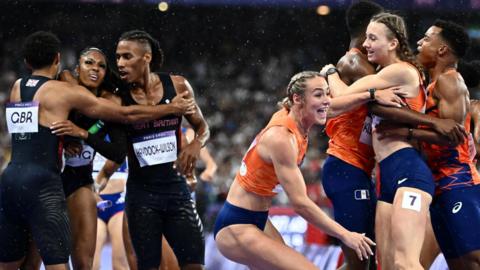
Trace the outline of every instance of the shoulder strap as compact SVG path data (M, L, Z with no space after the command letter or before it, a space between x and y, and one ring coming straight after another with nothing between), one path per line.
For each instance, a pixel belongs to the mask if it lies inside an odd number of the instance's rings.
M162 83L164 90L163 100L167 99L167 98L171 100L172 99L176 96L176 91L172 80L170 74L166 73L158 73L160 79Z
M32 76L34 75L27 77L21 79L20 86L20 93L21 101L23 102L27 102L32 101L35 94L40 87L46 82L50 80L49 78L41 76Z

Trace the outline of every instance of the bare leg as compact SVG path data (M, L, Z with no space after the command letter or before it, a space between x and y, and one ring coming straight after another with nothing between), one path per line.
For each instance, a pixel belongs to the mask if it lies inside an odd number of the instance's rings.
M38 251L38 249L35 243L31 237L29 237L29 245L27 254L21 266L20 267L21 270L39 270L41 266L42 260Z
M180 268L176 257L172 249L165 238L166 237L162 237L162 250L160 270L180 270Z
M124 244L128 263L130 270L137 270L137 262L135 252L133 248L133 245L129 234L128 225L127 215L124 212L123 218L123 222L122 231Z
M429 269L438 255L440 254L440 249L436 240L433 230L431 222L430 216L427 217L427 222L425 236L420 257L420 262L423 268L425 269Z
M479 270L480 268L480 251L476 250L469 253L456 259L448 259L447 261L449 268L449 269L456 270Z
M392 205L383 201L378 201L377 203L375 223L375 232L376 240L379 262L382 270L389 270L393 268L393 255L392 251L390 230Z
M24 258L21 259L17 261L6 263L0 263L0 270L15 270L19 269L20 265L21 265Z
M263 232L259 230L256 226L248 224L235 224L224 228L219 231L216 238L217 245L221 253L228 258L232 260L256 269L279 269L292 270L299 269L306 270L310 269L312 270L317 269L314 265L298 252L287 246L272 239Z
M122 233L122 226L124 213L118 213L111 217L108 223L108 229L109 237L111 241L112 249L112 265L114 270L128 270L128 264L125 250L124 245Z
M93 270L98 270L100 269L100 265L102 250L107 240L107 226L104 222L104 221L98 218L97 221L97 238L96 243L95 254L93 264Z
M97 212L94 194L90 186L86 186L78 189L67 198L68 211L71 224L72 238L73 242L72 261L74 269L79 270L89 270L92 268L96 239Z
M425 234L427 219L429 208L432 198L428 193L414 188L402 187L396 191L393 207L391 223L391 234L394 251L394 261L395 269L406 269L410 270L417 269L423 269L420 263L420 256Z

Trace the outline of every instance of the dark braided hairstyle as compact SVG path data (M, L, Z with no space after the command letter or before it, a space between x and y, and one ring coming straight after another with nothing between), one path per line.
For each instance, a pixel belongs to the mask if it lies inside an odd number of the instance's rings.
M151 49L152 55L152 61L150 62L150 66L151 70L155 70L161 67L163 63L164 59L164 55L163 51L160 47L159 42L155 39L148 33L142 30L130 30L132 31L125 32L120 36L119 41L127 40L128 41L136 41L144 45L148 45Z
M387 37L390 41L395 38L397 39L399 44L396 49L398 55L401 60L409 63L413 65L423 74L423 68L416 60L415 56L409 46L408 41L408 36L405 23L402 17L391 13L384 12L376 15L372 17L371 22L375 22L384 24L388 30Z
M321 77L321 73L314 71L304 71L294 75L291 79L286 89L287 95L279 104L280 107L283 107L289 111L293 105L293 94L297 94L304 97L306 86L305 82L309 79L316 77Z

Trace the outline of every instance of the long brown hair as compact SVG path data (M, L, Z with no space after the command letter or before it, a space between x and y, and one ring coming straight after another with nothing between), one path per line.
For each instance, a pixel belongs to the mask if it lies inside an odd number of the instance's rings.
M398 55L401 60L409 63L415 66L422 74L423 68L416 60L415 56L409 46L408 41L408 36L406 26L403 18L395 14L383 12L372 17L371 22L375 22L384 24L388 30L387 37L390 41L395 38L398 40L399 44L396 49Z

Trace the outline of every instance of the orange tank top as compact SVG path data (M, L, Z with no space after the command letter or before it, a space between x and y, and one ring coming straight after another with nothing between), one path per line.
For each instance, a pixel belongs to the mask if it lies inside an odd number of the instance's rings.
M328 120L326 126L326 134L330 139L328 145L327 153L340 159L364 171L370 176L375 164L374 153L371 143L371 119L368 113L367 105L363 105L356 109ZM358 48L352 48L346 53L362 53Z
M430 144L423 141L422 148L427 157L427 162L433 174L436 184L436 193L438 194L446 190L473 185L480 184L480 177L476 169L470 154L470 149L473 145L473 141L470 137L470 140L466 140L461 144L455 147L442 145ZM434 97L436 81L434 81L427 86L428 93L426 114L439 118L439 112L437 102ZM468 113L464 121L464 126L468 134L470 131L470 113ZM453 68L450 72L457 72Z
M281 109L274 114L267 125L255 138L244 157L240 168L236 175L236 179L239 183L246 191L254 193L261 196L272 196L276 195L279 182L276 175L273 164L264 161L259 155L256 148L257 143L261 137L270 127L277 126L281 126L285 127L294 134L299 152L297 155L297 163L299 167L306 153L308 142L308 138L302 135L293 119L288 115L288 111L285 109Z

